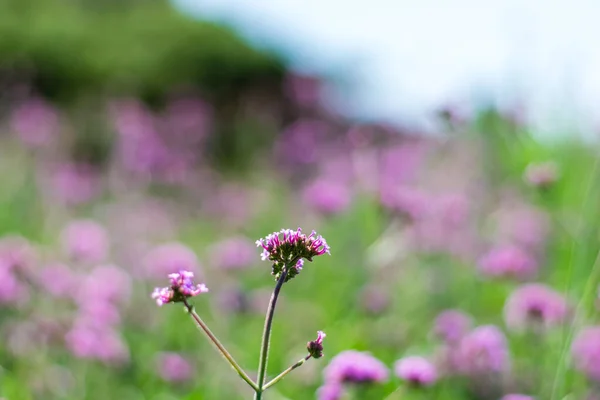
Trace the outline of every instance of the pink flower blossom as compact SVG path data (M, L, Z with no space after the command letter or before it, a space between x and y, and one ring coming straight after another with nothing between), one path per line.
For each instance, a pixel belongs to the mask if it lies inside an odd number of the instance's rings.
M493 278L506 277L510 277L518 279L525 279L533 277L537 272L538 264L535 258L517 246L506 245L508 246L499 247L491 250L482 257L479 262L479 269L482 274Z
M459 372L468 375L476 375L502 372L509 368L510 364L510 357L507 342L504 334L495 326L491 325L479 326L463 337L458 347L457 360Z
M600 383L600 325L583 328L576 336L571 346L571 356L574 362L575 368L586 375L591 379Z
M340 353L333 357L330 362L324 370L324 375L326 383L341 383L345 382L360 383L378 383L387 381L389 376L389 370L382 362L367 352L361 352L353 350L348 350Z
M90 165L81 163L71 163L69 164L64 164L54 171L51 181L51 186L54 196L60 201L68 205L77 205L89 202L99 194L101 190L100 183L100 177L97 170Z
M170 280L170 287L156 288L155 289L151 296L156 301L159 306L169 303L182 302L187 298L196 296L202 293L208 292L208 288L203 284L194 284L193 281L194 273L187 271L182 271L168 275Z
M159 377L168 382L181 382L189 380L192 376L193 370L191 363L184 357L178 353L170 352L159 353L156 359Z
M566 300L561 294L542 284L535 283L523 285L514 291L506 301L504 309L504 317L507 325L511 330L521 331L528 328L539 329L549 329L565 322L568 316L569 308Z
M535 400L534 397L529 396L521 394L507 394L500 399L503 400Z
M52 141L53 137L57 135L59 130L59 120L57 110L41 98L32 98L18 106L13 112L10 118L11 127L25 145L33 147L39 147L47 145Z
M95 221L91 220L75 220L68 224L61 234L62 243L64 250L69 257L75 260L90 263L95 263L104 261L107 257L109 245L109 238L108 233L104 227Z
M40 271L37 278L38 284L51 295L57 297L70 297L75 289L77 284L78 278L71 270L68 266L60 263L53 263L43 267Z
M395 374L401 379L416 387L424 387L433 385L437 381L438 375L435 365L425 358L417 356L413 356L409 357L405 357L395 362L394 368Z
M317 211L326 214L336 214L344 211L349 207L352 197L352 191L347 185L337 181L325 178L316 180L308 185L303 189L302 196L304 202Z
M440 313L435 319L433 333L447 343L452 344L458 343L471 329L473 324L473 320L471 316L459 310L447 310Z

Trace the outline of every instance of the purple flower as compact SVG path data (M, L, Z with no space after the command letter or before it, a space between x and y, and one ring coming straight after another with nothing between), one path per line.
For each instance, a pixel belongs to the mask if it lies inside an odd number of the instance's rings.
M11 127L25 145L33 147L41 147L49 144L53 138L58 132L59 126L59 120L57 111L49 104L40 98L32 98L18 106L12 113L10 122Z
M352 193L350 189L347 185L335 180L329 179L318 179L304 188L302 193L302 197L305 203L309 204L313 208L319 212L325 214L334 214L342 212L348 208L350 204Z
M317 339L313 341L308 342L307 347L307 349L310 355L315 359L320 358L323 356L323 346L322 344L323 340L326 336L325 332L319 331L317 333Z
M54 297L68 297L72 295L72 293L76 286L77 282L77 278L71 270L66 265L59 263L55 263L44 266L37 278L41 287Z
M571 355L576 369L595 381L600 382L600 325L583 328L576 336L571 346Z
M208 288L203 284L198 284L196 286L193 282L194 273L187 271L182 271L169 275L170 281L170 287L156 288L152 294L152 298L156 300L157 304L161 306L168 303L182 302L187 298L196 296L202 293L208 292Z
M14 273L9 264L4 261L0 260L0 303L15 304L21 303L29 299L29 292L28 287L19 280Z
M27 273L32 271L36 260L36 255L33 247L27 239L19 236L6 236L0 239L0 262L11 271L17 271L20 273Z
M159 376L164 380L168 382L181 382L189 380L193 373L193 368L189 361L178 353L170 352L159 353L156 360Z
M517 246L509 245L493 249L483 256L479 262L479 271L486 276L495 278L502 277L510 277L518 279L525 279L530 278L536 274L538 267L537 261L529 254Z
M190 271L195 273L199 273L200 265L197 256L191 249L180 243L174 242L161 245L151 250L145 258L144 266L147 272L150 277L161 277L173 271Z
M490 325L484 325L476 328L468 334L464 336L459 345L456 361L459 372L468 375L477 375L503 372L509 367L510 359L507 343L505 336L496 326Z
M108 364L120 364L129 360L129 350L117 331L104 327L93 326L84 324L77 324L67 333L65 338L67 347L75 357L86 359L96 359Z
M504 309L504 316L506 324L511 330L520 331L530 328L539 329L548 329L556 326L562 323L567 319L569 312L569 308L566 300L561 294L542 284L526 284L516 289L506 301Z
M76 299L80 302L84 302L92 300L97 300L111 302L125 302L129 298L131 290L131 276L124 270L114 265L102 265L93 269L84 279L79 285L76 295Z
M466 334L471 330L473 323L472 317L465 313L459 310L447 310L440 313L435 319L433 333L445 342L450 344L454 344L459 342L465 334Z
M547 188L554 184L558 178L559 174L558 167L555 162L545 162L543 163L532 163L527 166L524 175L524 179L529 185L540 188Z
M326 383L322 386L318 388L316 396L318 400L341 400L344 395L344 389L342 384L338 382L332 382L330 383Z
M61 237L63 247L68 256L75 260L91 263L95 263L104 261L108 253L109 241L109 237L105 228L98 223L92 220L77 220L71 222L63 231Z
M382 313L389 307L390 303L390 297L385 287L375 284L370 284L363 289L360 295L360 303L364 311L370 314L376 315Z
M394 368L395 374L401 379L408 382L411 386L420 387L424 387L433 385L437 381L438 375L436 367L428 360L422 357L416 356L409 357L406 357L399 360L395 363Z
M89 202L100 192L100 177L97 170L91 165L80 163L71 163L63 165L55 171L51 179L53 193L58 200L68 205L77 205Z
M288 270L288 274L286 282L296 276L301 269L303 264L297 262L303 258L312 261L313 257L325 254L330 254L330 249L323 237L319 235L314 231L308 236L302 233L301 228L296 231L289 229L283 229L279 232L275 232L262 239L256 240L256 245L263 248L261 255L262 260L269 260L274 262L272 273L277 280L286 266L291 260L297 260L295 267Z
M326 383L342 383L346 382L359 383L378 383L387 381L389 376L389 370L382 362L367 352L361 352L353 350L348 350L340 353L333 357L330 362L324 370L324 375Z
M244 237L231 237L233 238L226 239L214 245L211 249L212 257L212 261L214 265L222 269L231 270L247 268L249 266L253 264L255 253L255 247L251 240Z
M529 396L521 394L507 394L500 399L503 400L534 400L534 397Z

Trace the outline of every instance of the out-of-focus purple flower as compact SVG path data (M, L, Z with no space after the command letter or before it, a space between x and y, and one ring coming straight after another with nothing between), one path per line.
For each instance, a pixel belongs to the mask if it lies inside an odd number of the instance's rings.
M165 352L157 355L156 361L159 375L162 379L168 382L183 382L189 380L194 372L191 363L184 357L178 353L170 352Z
M60 263L53 263L43 267L39 273L37 279L39 285L52 296L59 297L70 297L75 289L77 284L78 278L68 266Z
M194 284L193 281L194 273L187 271L182 271L169 275L170 281L170 287L156 288L152 294L152 298L156 300L157 304L161 306L168 303L182 302L187 298L199 295L199 294L208 292L208 288L203 284Z
M438 374L435 365L425 358L418 356L409 356L396 361L394 368L395 374L401 379L407 382L412 386L421 387L431 386L438 380Z
M77 205L89 202L100 193L100 177L98 171L90 165L81 163L71 163L63 165L54 171L52 178L52 189L55 196L58 200L68 205Z
M79 312L77 317L77 321L84 323L88 326L102 327L115 326L119 325L121 321L121 316L120 311L116 305L104 299L89 298L79 303Z
M545 162L543 163L532 163L527 166L524 175L524 179L529 185L540 188L547 188L556 182L559 176L559 172L557 164L553 162Z
M320 387L319 387L317 391L316 396L318 400L341 400L344 395L344 389L342 384L338 382L329 382Z
M538 268L538 264L535 258L519 247L511 245L507 245L490 250L479 261L479 271L486 276L495 278L504 277L509 277L519 279L526 279L535 276Z
M300 227L296 231L289 229L283 229L268 235L264 238L256 241L257 247L262 247L261 259L273 261L273 269L272 273L277 280L290 260L298 259L295 268L289 268L286 282L296 276L302 268L300 261L303 258L311 262L313 257L325 254L330 254L330 249L325 239L314 231L309 235L303 234Z
M279 159L286 164L308 164L316 161L319 145L329 128L327 123L323 121L310 119L301 119L286 128L279 138L275 146L275 151Z
M448 344L456 344L470 331L473 325L473 320L471 316L462 311L449 309L442 312L435 319L433 331L434 335L438 337Z
M235 287L232 287L219 290L216 296L217 303L220 310L227 312L238 313L243 313L248 311L250 307L250 301L246 292L239 288Z
M346 382L357 383L378 383L387 381L389 376L389 370L382 362L367 352L361 352L353 350L348 350L340 353L331 359L331 361L324 370L324 375L326 383L342 383Z
M380 314L388 308L390 304L390 297L385 288L378 285L372 284L363 289L360 295L360 304L362 309L366 312L373 315Z
M494 213L497 226L497 235L498 242L507 243L511 243L534 252L540 252L547 239L550 226L549 215L544 211L518 201L505 204L498 212Z
M319 212L326 214L334 214L342 212L348 208L350 204L352 196L352 191L347 185L340 182L328 179L318 179L308 185L303 189L302 196L304 202Z
M146 271L149 277L153 278L162 277L174 271L182 270L197 273L199 272L200 266L197 256L190 248L181 243L174 242L164 244L154 248L146 255L144 263Z
M528 328L536 330L541 329L549 329L565 322L569 313L569 308L566 299L559 293L545 285L536 283L523 285L515 290L506 301L504 309L504 316L507 327L516 331L521 331Z
M34 248L28 240L19 236L6 236L0 239L0 262L11 271L16 271L27 274L27 273L31 272L36 261L36 254Z
M307 349L310 355L315 359L320 358L323 356L323 340L326 336L325 332L319 331L317 333L317 339L313 341L309 341L307 344Z
M170 101L166 109L164 117L164 130L169 132L169 138L177 141L176 146L198 146L202 144L210 132L213 111L208 103L199 98L188 97L184 97Z
M571 346L571 355L576 369L581 372L594 381L600 382L600 325L583 328L577 335Z
M460 372L467 375L483 375L491 373L499 373L504 371L510 367L510 357L505 335L495 326L491 325L479 326L463 337L458 347L457 362L457 366Z
M28 287L19 280L14 273L9 265L0 259L0 303L13 304L18 304L28 300L29 298L29 292Z
M93 269L84 279L80 284L76 296L78 301L83 302L88 301L91 299L100 301L115 302L124 302L128 300L131 292L131 276L124 270L114 265L102 265Z
M58 134L59 126L59 118L56 109L40 98L32 98L18 106L12 113L10 120L11 128L25 145L33 147L40 147L49 144L55 135Z
M75 357L86 359L95 359L108 364L121 364L129 360L129 350L126 344L122 339L117 331L105 327L91 326L83 324L75 325L66 335L65 338L67 347Z
M104 227L95 221L91 220L75 220L68 224L63 231L61 235L63 248L70 258L79 261L90 263L95 263L104 261L107 257L109 245L109 238L108 233Z
M212 262L214 266L227 270L243 269L252 265L255 257L255 244L249 239L244 237L239 236L226 239L215 244L210 248Z
M416 220L422 218L427 212L430 206L430 198L423 192L421 190L404 185L394 187L394 186L382 189L381 200L384 206L398 212L412 220Z
M535 400L534 397L521 394L507 394L500 399L503 400Z

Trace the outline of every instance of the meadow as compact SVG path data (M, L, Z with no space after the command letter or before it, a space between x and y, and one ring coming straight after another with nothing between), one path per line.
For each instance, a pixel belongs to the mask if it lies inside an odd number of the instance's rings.
M48 399L252 399L251 391L199 331L180 304L157 305L150 295L155 287L166 286L168 273L190 269L210 290L190 300L201 317L253 379L256 375L264 314L275 283L270 262L261 260L255 241L282 228L315 230L325 238L332 252L305 263L301 273L283 286L273 325L268 371L271 378L306 355L306 343L325 331L324 357L309 360L264 394L266 399L497 399L515 392L541 399L591 399L599 397L600 336L597 325L599 188L596 147L578 140L535 141L525 123L491 109L464 120L444 113L438 136L430 136L384 125L351 123L325 113L313 96L291 91L288 97L306 113L289 122L273 139L253 148L243 168L229 169L210 163L214 108L199 97L176 97L162 109L154 110L132 98L113 101L95 112L105 138L102 162L79 155L94 154L99 142L87 134L79 147L77 118L37 96L15 102L5 115L0 145L0 319L2 333L0 393L7 400ZM421 357L401 371L395 362L409 356ZM360 357L348 350L368 352Z

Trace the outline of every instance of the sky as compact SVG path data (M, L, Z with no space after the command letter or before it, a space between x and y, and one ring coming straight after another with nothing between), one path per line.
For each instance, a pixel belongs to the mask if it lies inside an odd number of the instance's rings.
M335 77L346 84L337 99L355 117L403 121L424 124L436 108L449 102L468 102L492 99L501 105L527 104L531 121L542 130L560 130L564 126L576 124L585 129L600 127L600 25L600 2L593 0L411 0L172 0L182 9L194 15L231 24L257 45L285 50L294 68Z

